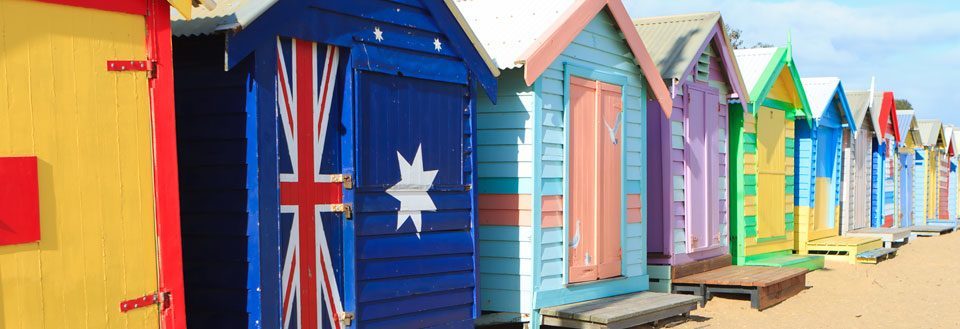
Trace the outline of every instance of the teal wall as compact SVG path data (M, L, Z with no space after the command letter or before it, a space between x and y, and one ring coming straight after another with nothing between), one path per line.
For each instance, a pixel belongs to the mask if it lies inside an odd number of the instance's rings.
M555 60L538 80L540 103L542 107L540 125L542 145L539 152L541 177L540 190L541 195L562 195L564 190L564 146L567 133L564 128L564 108L565 64L607 75L626 77L623 127L624 137L624 194L642 194L644 219L647 207L645 193L646 161L644 152L646 129L645 125L646 89L640 69L611 17L604 11L592 20L567 49ZM540 274L534 278L538 293L537 305L544 306L619 294L627 292L647 289L645 224L632 223L623 225L623 273L629 280L579 285L576 289L566 288L562 285L566 281L562 276L565 269L563 240L563 234L560 228L545 229L538 235L540 266L535 272Z
M644 221L646 217L645 179L646 173L644 152L646 88L640 69L611 17L604 11L589 23L573 42L550 66L532 86L525 86L522 69L505 69L499 78L496 106L484 98L478 102L478 190L480 194L529 194L533 195L532 227L482 225L479 229L480 247L480 295L482 311L531 313L541 307L647 290L645 223L626 223L626 194L641 194ZM557 227L540 229L540 215L542 196L564 195L566 140L564 113L565 68L567 64L608 76L617 76L626 81L623 125L624 169L622 243L624 279L565 286L565 230Z
M503 70L498 81L497 104L493 105L488 98L482 97L478 102L477 153L478 159L479 193L514 194L533 194L533 163L532 159L534 143L533 121L535 96L532 88L524 83L522 69Z

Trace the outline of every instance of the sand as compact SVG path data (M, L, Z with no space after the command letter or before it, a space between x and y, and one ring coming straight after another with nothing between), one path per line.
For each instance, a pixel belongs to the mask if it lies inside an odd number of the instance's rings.
M960 328L960 232L937 237L919 238L900 248L897 257L874 265L861 264L852 265L841 262L828 261L825 269L807 274L807 289L798 295L762 312L750 309L748 300L732 296L715 297L706 307L693 312L691 318L685 321L672 321L662 326L672 328Z

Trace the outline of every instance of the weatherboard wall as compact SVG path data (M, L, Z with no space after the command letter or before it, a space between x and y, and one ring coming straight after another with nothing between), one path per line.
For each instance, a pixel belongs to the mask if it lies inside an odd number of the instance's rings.
M481 96L478 85L496 86L490 72L443 1L421 1L326 3L277 2L242 31L227 34L227 56L231 71L217 76L212 70L213 60L206 67L184 66L183 77L199 77L185 97L210 106L186 113L182 136L197 144L195 151L222 145L204 164L200 155L193 158L195 165L219 165L229 177L191 177L193 186L211 189L207 194L193 193L185 203L196 205L226 223L197 226L191 234L214 241L238 240L195 259L228 259L240 266L217 279L231 300L192 305L201 309L230 308L230 321L214 317L213 326L227 323L250 327L281 328L293 288L281 278L290 258L283 250L292 250L293 215L289 210L290 198L306 194L284 194L292 183L311 183L308 168L290 182L291 169L304 163L290 158L294 144L300 152L309 142L291 144L284 133L293 128L279 111L288 90L278 89L284 79L299 90L309 90L309 80L333 75L332 94L324 147L315 175L348 175L350 184L335 186L322 203L344 202L349 212L321 211L313 225L300 225L303 235L317 238L316 271L300 276L301 287L313 277L327 278L317 286L325 312L303 307L302 320L312 312L321 326L333 326L346 311L353 315L351 327L398 326L471 326L478 313L476 217L475 102ZM430 199L434 209L423 210L420 228L400 216L401 200L390 194L390 188L405 180L403 162L416 169L422 150L422 169L434 179L421 194ZM219 50L219 66L222 71L224 40L210 37L211 45L194 46ZM301 91L295 101L307 112L315 102ZM307 133L310 125L298 120L296 132ZM219 218L215 210L229 210L230 218ZM325 234L311 235L310 227L325 230ZM376 38L375 28L381 29L383 40ZM192 255L203 253L198 242ZM231 207L212 207L217 201ZM220 101L203 91L230 101ZM219 179L216 186L204 182ZM310 63L319 63L312 73ZM302 289L297 302L305 298Z
M531 313L538 308L604 297L647 289L645 227L643 223L645 164L644 143L647 90L640 70L610 16L604 11L597 15L531 86L524 84L521 70L505 70L499 78L498 104L480 100L478 115L478 167L480 199L480 267L481 307L486 311ZM626 279L567 285L567 243L571 235L565 210L569 208L565 180L569 154L569 125L565 93L570 75L621 84L623 92L622 155L623 167L621 223L622 275Z
M650 214L648 222L648 252L658 256L649 258L650 264L676 265L713 257L728 253L729 240L728 167L728 106L726 97L732 89L714 41L710 39L702 55L708 58L708 80L702 81L696 77L698 66L694 64L686 74L687 78L678 86L671 118L664 118L656 101L648 100L647 120L651 123L646 146L650 152L647 185L649 190L658 192L649 194ZM694 150L691 139L694 133L694 126L698 133L712 136L708 143L713 147ZM702 193L715 190L717 194L708 194L707 200L692 200L691 193ZM691 248L693 243L702 244L703 234L695 234L701 230L712 230L706 234L709 245ZM699 164L692 167L688 162L692 157L697 157L710 164L708 169ZM713 95L717 102L716 107L704 104L704 95ZM693 207L699 207L705 214L690 216ZM704 113L705 109L715 109L716 115ZM694 242L690 237L697 236L700 241ZM707 187L708 179L714 186ZM705 107L691 108L695 104ZM698 97L694 102L690 97ZM690 226L698 226L693 231Z

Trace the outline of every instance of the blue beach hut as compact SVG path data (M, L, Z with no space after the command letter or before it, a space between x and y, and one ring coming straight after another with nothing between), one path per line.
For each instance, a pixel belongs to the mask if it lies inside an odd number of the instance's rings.
M494 96L497 72L450 1L434 0L382 1L224 1L213 11L197 10L192 21L174 20L177 106L188 323L195 328L227 327L231 328L470 327L478 314L476 212L475 108L482 93Z
M541 325L618 326L643 318L676 315L695 307L696 300L648 292L646 225L646 162L645 141L647 101L655 98L668 114L672 106L669 93L620 0L536 0L519 2L506 0L464 0L455 2L498 67L504 71L499 78L498 105L482 100L478 106L478 166L481 309L486 313L481 323L526 322L535 329ZM629 312L608 323L595 318L585 322L576 310L600 309L607 305L629 305L640 300L638 307L621 306L614 312ZM612 303L609 298L624 298Z

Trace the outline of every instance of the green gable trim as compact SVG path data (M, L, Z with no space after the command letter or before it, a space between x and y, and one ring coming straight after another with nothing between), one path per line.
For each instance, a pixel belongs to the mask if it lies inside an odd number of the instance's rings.
M787 115L792 116L795 109L794 105L790 103L774 99L769 98L765 98L763 101L763 106L783 111L787 113ZM788 117L787 119L793 119Z
M772 57L770 62L764 70L753 90L749 91L754 101L749 105L750 113L754 114L758 113L759 105L767 106L767 97L782 69L787 68L792 76L793 84L796 89L801 105L801 109L795 109L792 105L788 108L784 110L788 113L798 110L803 113L803 115L809 125L813 125L812 113L803 87L801 81L801 77L798 72L792 57L792 51L791 46L778 48Z

